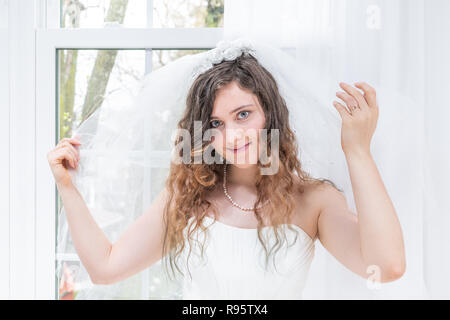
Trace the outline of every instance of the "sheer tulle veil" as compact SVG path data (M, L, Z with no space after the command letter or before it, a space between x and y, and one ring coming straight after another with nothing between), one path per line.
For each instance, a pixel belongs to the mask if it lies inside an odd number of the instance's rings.
M350 208L355 210L348 170L340 141L341 119L331 103L335 98L326 92L321 92L321 81L334 81L325 75L317 75L284 50L247 38L238 38L233 40L222 40L214 49L196 54L184 56L149 74L143 79L140 91L133 101L119 109L98 109L76 129L73 136L78 136L83 144L79 147L81 159L78 169L69 169L75 185L86 202L92 215L112 243L118 239L122 233L151 203L155 195L162 189L163 176L157 184L158 168L168 168L172 151L174 133L178 122L185 108L187 93L196 75L212 66L211 62L219 62L221 58L230 59L244 51L253 54L257 59L274 77L289 109L291 126L296 134L299 147L299 158L304 169L314 177L331 179L346 195ZM396 170L397 155L415 157L421 153L416 144L409 139L410 130L406 127L396 128L391 118L406 110L411 101L383 92L382 88L376 88L381 112L378 127L372 142L372 153L381 163L383 170ZM63 207L58 216L57 252L61 255L75 253ZM114 298L123 287L123 283L105 286L92 285L80 290L78 299L95 298ZM81 264L76 276L79 281L89 282L89 276ZM388 181L391 192L400 191L402 184L398 181ZM60 260L57 268L58 276L62 275L62 264ZM383 104L384 99L389 101L388 105ZM224 55L218 53L218 47ZM175 296L168 293L166 297ZM395 108L387 108L395 104ZM406 177L398 176L399 180Z

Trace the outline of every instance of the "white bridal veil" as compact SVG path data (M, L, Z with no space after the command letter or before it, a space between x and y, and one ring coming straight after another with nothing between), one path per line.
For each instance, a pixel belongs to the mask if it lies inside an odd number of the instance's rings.
M212 56L217 58L217 54L232 58L244 51L252 53L258 60L275 78L289 109L291 126L295 129L299 145L299 157L305 170L315 177L330 179L343 191L353 212L356 212L346 163L340 142L341 118L332 105L332 97L321 91L320 81L331 81L322 77L318 79L315 73L282 50L248 38L239 38L232 40L222 40L214 50L183 57L149 74L143 79L140 92L132 103L116 110L98 108L74 133L83 143L80 149L81 160L77 170L69 169L75 185L85 200L93 217L111 241L115 242L132 222L145 211L160 190L165 177L158 168L168 168L176 125L185 107L186 96L195 75L211 66ZM390 179L385 184L397 210L408 210L409 199L415 195L414 187L422 178L416 167L421 165L420 135L415 135L414 128L420 125L420 115L408 113L409 107L413 102L401 97L386 92L381 88L377 88L380 115L371 150L381 174L388 172ZM77 281L87 285L79 289L77 299L113 299L130 286L142 274L113 285L92 285L82 264L75 275ZM145 272L149 285L158 285L154 298L179 298L179 288L176 282L168 286L158 263ZM57 253L75 253L63 207L58 217ZM313 270L309 283L313 286L321 281L318 270ZM63 277L63 264L59 262L57 270L58 277ZM408 119L399 125L397 120L407 113ZM362 278L361 285L367 284ZM152 284L154 278L160 279ZM317 259L324 259L320 254Z

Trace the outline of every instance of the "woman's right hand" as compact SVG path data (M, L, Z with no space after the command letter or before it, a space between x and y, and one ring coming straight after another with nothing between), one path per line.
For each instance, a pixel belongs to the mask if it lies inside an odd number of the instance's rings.
M70 185L72 181L71 182L71 177L68 171L69 165L74 169L78 168L78 161L80 160L79 151L73 146L82 144L78 139L74 138L62 138L58 143L54 149L50 150L47 154L47 158L52 172L55 179L56 184L63 185Z

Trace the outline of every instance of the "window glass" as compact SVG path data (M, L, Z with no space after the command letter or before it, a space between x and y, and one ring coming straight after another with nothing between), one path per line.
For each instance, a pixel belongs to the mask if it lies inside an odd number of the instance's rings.
M133 28L143 28L147 27L164 28L220 27L223 27L224 5L224 0L122 0L61 0L60 5L60 26L63 28L98 28L119 26Z
M58 62L57 71L58 113L57 133L58 141L65 137L71 137L74 130L97 109L101 108L101 114L128 106L140 89L141 81L147 72L158 69L184 55L196 53L204 50L147 50L143 49L129 50L62 49L57 52ZM139 217L162 189L167 176L170 159L167 159L167 166L147 168L135 168L131 165L118 175L112 190L108 189L108 197L124 199L126 194L128 180L143 184L145 190L150 190L148 199L132 199L111 205L111 201L98 204L101 210L96 209L99 227L107 234L112 242L118 239L130 223ZM88 294L92 294L92 284L87 276L80 272L81 264L70 237L65 214L60 214L62 205L61 199L58 194L56 206L57 210L56 219L57 233L56 264L57 292L56 296L60 299L89 299ZM179 298L179 290L173 287L177 283L170 283L163 280L161 261L149 268L117 284L120 288L118 296L110 297L107 290L97 295L113 299L144 299ZM155 145L163 145L170 133L161 120L148 125ZM84 199L89 207L94 199L90 194L98 194L99 190L94 181L83 186L85 195ZM132 204L136 207L132 201L139 201L138 208L126 222L118 212L122 212ZM104 290L102 286L97 285L94 290ZM153 152L170 150L170 144L166 150L151 150ZM165 116L157 113L154 117Z

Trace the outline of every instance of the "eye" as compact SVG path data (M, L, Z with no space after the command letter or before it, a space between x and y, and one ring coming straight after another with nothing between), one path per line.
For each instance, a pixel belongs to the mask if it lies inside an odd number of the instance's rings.
M220 126L220 121L218 120L212 120L214 121L210 121L210 123L211 127L216 128L219 126Z
M243 119L247 118L250 113L249 111L240 111L242 112L238 113L238 117L239 119ZM243 117L239 117L239 115L242 115L243 113L244 115Z

